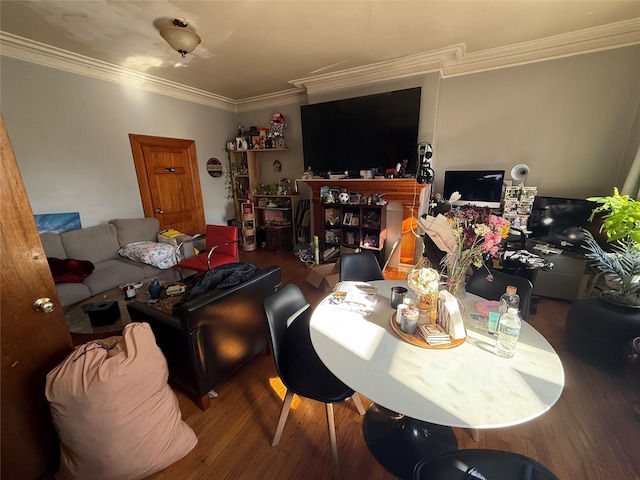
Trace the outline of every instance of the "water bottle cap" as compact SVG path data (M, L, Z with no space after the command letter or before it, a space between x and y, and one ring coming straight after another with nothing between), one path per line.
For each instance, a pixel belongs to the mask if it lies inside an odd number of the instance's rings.
M506 292L510 294L515 294L517 292L517 288L514 286L510 286L512 285L508 286L507 285Z

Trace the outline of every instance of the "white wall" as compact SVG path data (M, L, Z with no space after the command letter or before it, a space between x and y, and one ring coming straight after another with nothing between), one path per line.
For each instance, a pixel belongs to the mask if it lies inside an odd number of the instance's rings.
M143 212L128 135L132 133L195 140L206 223L226 223L226 219L234 216L231 201L225 198L224 177L214 178L206 172L206 162L210 157L225 160L225 142L236 126L236 114L124 86L2 57L1 85L2 111L18 164L34 213L79 212L83 227L107 222L114 218L143 217Z
M538 186L540 194L581 198L609 193L614 185L622 185L640 140L638 131L640 96L640 45L441 80L438 73L311 98L315 102L421 85L423 89L419 140L433 140L437 192L446 169L503 168L508 172L516 163L527 163L532 169L526 184ZM225 198L224 177L212 178L206 172L205 163L210 156L226 161L225 143L236 135L237 125L268 125L272 114L278 110L287 120L286 141L290 151L264 154L261 166L263 183L275 183L281 178L300 178L303 166L299 104L238 114L2 57L0 92L3 114L34 213L79 211L84 226L96 225L113 218L142 216L142 208L128 136L132 133L195 140L207 223L223 223L234 215L231 202ZM282 163L282 172L273 172L272 164L276 158Z
M437 188L441 188L445 169L500 168L509 172L514 165L524 163L532 168L526 183L537 187L540 195L580 198L611 193L613 186L622 186L630 165L628 143L634 136L632 129L638 114L640 94L640 45L454 78L443 79L441 83L434 150L438 153L435 164Z

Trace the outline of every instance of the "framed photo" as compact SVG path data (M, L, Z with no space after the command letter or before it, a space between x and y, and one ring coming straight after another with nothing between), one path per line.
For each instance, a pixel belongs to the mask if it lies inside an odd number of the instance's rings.
M359 204L362 195L359 193L349 193L349 203L352 204Z
M359 224L359 217L355 215L352 217L350 225L353 226L358 226Z
M352 217L353 219L353 214L349 212L348 212L344 214L343 224L346 225L351 225Z

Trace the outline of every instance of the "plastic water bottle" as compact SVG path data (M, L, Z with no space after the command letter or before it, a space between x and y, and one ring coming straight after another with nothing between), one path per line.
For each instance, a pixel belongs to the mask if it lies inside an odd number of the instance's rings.
M498 338L495 347L495 351L496 355L506 358L510 358L515 355L516 347L520 334L522 322L522 319L517 309L510 307L505 314L500 316L498 328Z
M500 304L498 308L498 315L489 314L488 327L488 333L493 334L497 333L497 328L499 324L499 318L508 311L508 307L519 309L519 295L517 295L517 288L514 286L507 286L504 294L500 298Z
M517 292L517 288L511 285L506 287L506 292L501 296L500 301L500 305L498 311L501 315L505 314L509 308L514 308L519 309L519 304L520 298Z

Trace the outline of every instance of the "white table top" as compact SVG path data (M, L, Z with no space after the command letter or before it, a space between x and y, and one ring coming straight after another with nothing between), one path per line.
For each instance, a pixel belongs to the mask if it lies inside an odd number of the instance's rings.
M466 428L490 428L510 426L528 421L546 412L560 397L564 383L564 371L558 355L544 337L524 321L515 356L510 359L501 358L491 352L496 336L487 334L486 322L472 320L469 314L476 312L475 304L482 299L468 293L463 302L465 306L463 314L467 335L466 342L455 348L440 350L419 347L402 340L393 330L390 323L394 310L390 306L390 288L396 285L406 286L406 281L375 281L370 283L378 287L378 301L374 311L367 319L356 313L343 310L323 302L314 311L310 322L312 343L321 359L335 375L352 388L381 406L416 419L446 426Z

